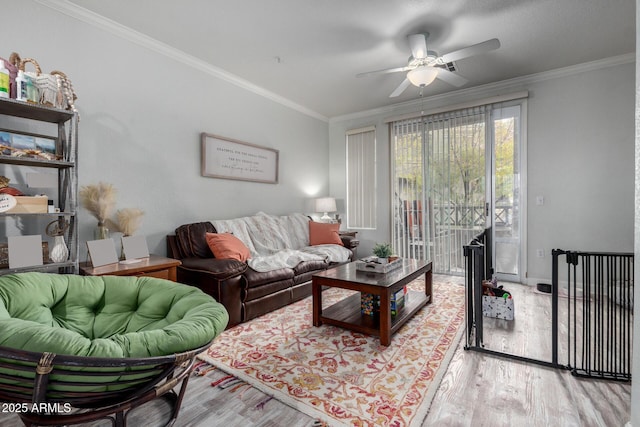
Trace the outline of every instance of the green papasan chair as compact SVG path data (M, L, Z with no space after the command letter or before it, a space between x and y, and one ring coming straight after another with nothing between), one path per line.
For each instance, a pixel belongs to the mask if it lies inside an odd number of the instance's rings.
M126 416L130 409L160 396L167 398L173 407L167 425L172 425L177 416L197 354L205 350L227 325L228 315L223 306L197 288L152 277L83 276L29 272L0 276L0 400L5 408L19 414L25 425L69 425L107 418L115 425L126 426ZM179 394L174 390L181 383Z

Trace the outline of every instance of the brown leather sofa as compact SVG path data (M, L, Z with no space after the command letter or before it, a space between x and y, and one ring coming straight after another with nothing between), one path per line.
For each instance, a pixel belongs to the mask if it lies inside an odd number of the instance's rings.
M177 278L179 282L198 287L224 305L229 314L229 322L227 328L257 317L311 295L311 275L334 266L326 261L305 261L292 268L284 268L267 272L259 272L252 269L244 262L228 259L215 259L206 241L205 233L216 233L215 228L211 222L198 222L183 225L177 228L174 235L167 235L167 252L169 257L179 259L182 263L177 269ZM344 245L353 253L359 242L353 235L340 237Z

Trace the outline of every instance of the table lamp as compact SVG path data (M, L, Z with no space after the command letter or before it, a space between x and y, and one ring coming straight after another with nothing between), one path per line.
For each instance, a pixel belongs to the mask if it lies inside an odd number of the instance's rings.
M331 222L331 217L327 214L330 212L335 212L337 211L335 198L331 197L325 197L323 198L319 198L315 200L315 211L324 213L320 219L325 222Z

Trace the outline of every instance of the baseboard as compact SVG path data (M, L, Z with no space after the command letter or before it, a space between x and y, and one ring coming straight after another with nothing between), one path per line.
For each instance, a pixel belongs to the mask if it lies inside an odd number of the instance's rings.
M534 288L536 288L539 283L551 285L552 281L550 279L536 278L527 278L525 284ZM558 286L559 284L559 295L565 297L568 295L569 283L568 281L559 281ZM583 290L579 288L571 292L573 296L581 297L583 295L582 291ZM544 293L538 291L535 292Z

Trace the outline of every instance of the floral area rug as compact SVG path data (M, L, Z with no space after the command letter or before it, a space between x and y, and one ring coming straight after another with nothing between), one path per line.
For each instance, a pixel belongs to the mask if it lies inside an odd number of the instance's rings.
M462 335L464 319L464 290L462 278L434 275L433 291L434 297L433 303L424 307L394 335L390 347L381 346L378 338L327 325L315 328L312 324L312 302L311 297L230 329L221 334L210 348L197 357L248 383L274 398L332 426L418 426L422 424L441 379ZM353 291L330 288L323 292L323 305L331 305ZM411 289L424 291L423 279L408 284Z

